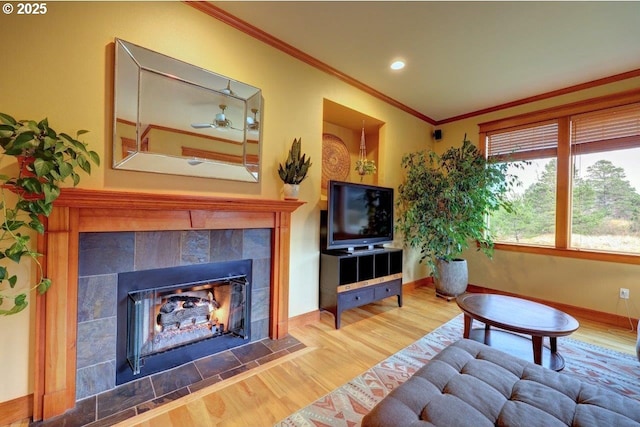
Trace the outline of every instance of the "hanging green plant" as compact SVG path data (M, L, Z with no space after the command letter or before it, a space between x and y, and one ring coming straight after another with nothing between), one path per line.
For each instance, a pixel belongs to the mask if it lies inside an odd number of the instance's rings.
M374 160L363 158L365 159L360 159L356 161L354 170L360 175L362 182L364 175L371 175L376 173L377 169L376 165Z
M30 232L44 233L45 229L43 219L51 214L54 201L60 196L60 184L70 179L75 187L80 181L79 171L91 174L91 164L100 165L98 153L87 150L87 144L76 139L88 131L82 130L78 131L75 138L65 133L58 133L50 127L47 118L38 122L31 120L17 120L8 114L0 113L0 164L7 159L14 159L19 165L16 176L0 175L0 207L3 217L0 227L0 305L0 315L11 315L23 310L28 306L27 297L29 292L34 289L41 294L45 293L51 285L51 280L45 277L39 259L41 254L32 249ZM33 260L37 268L37 283L28 291L20 292L15 289L18 281L17 275L9 272L10 262L19 263L25 258Z

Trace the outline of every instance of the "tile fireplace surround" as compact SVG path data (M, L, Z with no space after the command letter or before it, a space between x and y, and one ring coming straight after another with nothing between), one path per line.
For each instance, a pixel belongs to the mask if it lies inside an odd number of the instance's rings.
M118 232L271 229L269 337L276 339L286 337L288 324L289 248L291 214L303 202L257 199L223 198L75 189L63 189L48 220L46 234L38 239L38 249L44 256L45 274L53 280L51 290L36 299L36 361L34 395L34 420L47 419L61 414L75 406L76 395L78 288L78 274L80 243L80 233Z

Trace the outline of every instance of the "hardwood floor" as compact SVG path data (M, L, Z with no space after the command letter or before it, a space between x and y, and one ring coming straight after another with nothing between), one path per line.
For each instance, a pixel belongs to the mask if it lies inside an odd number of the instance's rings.
M341 330L335 330L333 317L324 311L320 322L289 330L292 335L305 344L307 348L167 404L122 422L117 426L163 427L214 426L270 426L336 388L461 313L456 303L437 298L433 289L423 287L405 291L404 306L398 309L396 298L391 298L343 313ZM635 333L575 316L582 326L571 336L577 339L635 355ZM27 423L13 423L13 427L29 425Z

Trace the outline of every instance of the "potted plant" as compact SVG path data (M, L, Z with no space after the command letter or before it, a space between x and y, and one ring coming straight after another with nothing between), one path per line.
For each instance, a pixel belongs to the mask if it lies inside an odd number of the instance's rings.
M465 136L462 147L452 147L441 155L425 150L404 155L401 163L407 174L399 189L397 204L398 219L396 227L404 236L405 243L420 250L420 262L426 261L434 276L437 294L450 299L466 291L468 279L467 261L459 258L464 249L468 248L470 240L477 242L478 248L491 258L494 244L492 235L487 226L487 215L491 212L503 208L511 213L513 207L507 197L508 193L518 182L517 178L507 172L508 164L488 160Z
M284 165L280 164L278 171L280 177L284 183L284 196L285 200L296 200L298 195L299 185L306 177L311 164L310 158L306 158L306 155L301 153L301 138L294 140L289 151L288 156Z
M0 259L19 263L25 258L33 260L37 267L37 282L31 290L35 289L41 294L47 291L51 284L51 280L43 276L42 267L39 261L40 254L30 248L30 233L34 231L40 234L44 233L43 218L49 216L53 208L53 203L60 194L60 184L70 178L74 186L80 182L79 170L91 174L91 163L100 165L99 154L87 149L86 144L76 139L87 130L78 131L75 138L63 133L58 133L49 126L47 118L38 122L30 120L16 120L9 115L0 113L0 163L9 158L17 158L18 170L14 175L0 175L0 207L4 216L0 225ZM18 280L17 275L9 273L6 262L0 266L0 315L8 315L20 312L27 306L27 292L18 292L14 295L6 288L15 289ZM6 301L13 301L13 306L7 306Z

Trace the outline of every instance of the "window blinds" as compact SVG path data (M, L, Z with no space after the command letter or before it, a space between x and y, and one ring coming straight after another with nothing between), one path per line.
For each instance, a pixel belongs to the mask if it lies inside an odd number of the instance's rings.
M557 155L558 135L558 123L554 121L527 127L488 134L488 156L494 158L501 160L523 160L537 158L553 157Z
M573 150L583 153L601 152L640 146L640 103L636 103L577 115L571 117L571 141Z
M634 147L640 147L640 102L570 116L571 130L570 138L573 153L594 153ZM525 126L509 130L502 130L487 134L488 150L488 156L500 160L528 160L538 158L547 158L557 156L558 135L558 125L557 121L548 122Z

